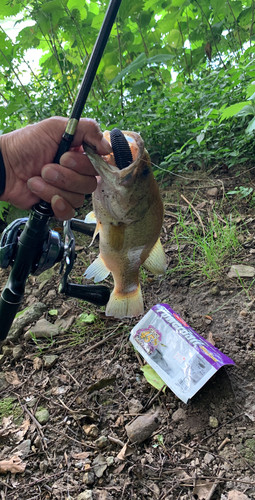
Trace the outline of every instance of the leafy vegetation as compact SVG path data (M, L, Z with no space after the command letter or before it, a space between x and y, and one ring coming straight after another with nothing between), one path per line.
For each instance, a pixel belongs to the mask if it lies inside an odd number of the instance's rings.
M123 0L83 114L97 119L103 129L117 127L124 129L132 129L141 133L155 165L155 175L160 178L167 171L175 172L197 168L211 169L217 165L229 168L236 165L248 164L252 166L254 162L255 96L255 53L254 0L169 0L145 0L141 2ZM17 128L53 115L68 115L104 17L107 4L102 2L79 0L16 0L12 2L2 0L0 8L0 129L5 133ZM34 70L29 62L27 52L30 48L41 52L39 70ZM16 21L15 27L20 29L15 41L10 38L5 26L10 17ZM4 216L5 207L0 201L0 217Z

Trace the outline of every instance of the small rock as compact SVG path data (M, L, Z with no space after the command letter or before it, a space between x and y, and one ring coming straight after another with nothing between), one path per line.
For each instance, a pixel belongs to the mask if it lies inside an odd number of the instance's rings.
M44 424L49 420L50 416L49 412L47 408L41 408L37 410L35 414L35 418L37 419L39 423L43 425Z
M56 355L45 355L44 357L43 355L44 367L47 369L51 368L56 362L58 358L58 356Z
M210 464L214 459L214 456L212 454L208 453L206 453L204 457L204 461L206 464Z
M241 317L245 317L248 316L248 311L244 310L241 310L239 314Z
M132 443L136 442L140 443L147 439L153 432L157 429L161 422L159 416L159 409L154 412L148 412L141 416L137 418L131 423L126 425L125 427L128 437Z
M6 389L5 388L8 386L8 382L6 381L5 374L4 372L0 372L0 390Z
M24 327L38 320L46 309L46 305L43 303L35 303L27 308L16 318L14 320L7 337L7 338L3 341L5 345L10 339L12 342L15 340L22 334Z
M46 460L42 460L44 461L41 461L39 465L39 469L44 473L46 473L48 468L48 464L49 465L47 461Z
M38 399L37 397L33 397L27 402L27 406L30 408L34 407Z
M37 435L34 441L34 445L37 449L41 450L42 448L42 444L41 437L38 435Z
M113 456L109 456L107 457L106 458L107 466L109 467L113 465L114 465L115 461L114 457Z
M78 500L93 500L93 494L91 490L87 490L79 494L77 498L75 499Z
M5 345L2 347L3 356L4 354L5 358L7 356L11 356L13 351L13 348L11 346Z
M13 348L13 357L16 361L17 360L22 357L23 351L22 347L19 345Z
M220 294L220 290L218 286L216 286L218 285L214 286L211 288L209 292L211 293L209 294L216 296Z
M53 289L49 291L46 296L47 299L52 299L56 297L56 290Z
M38 276L37 275L36 281L39 283L41 283L45 281L49 281L56 273L54 269L53 268L49 268Z
M210 189L207 191L207 194L208 196L217 197L218 193L218 189L219 188L215 187Z
M83 477L83 482L88 485L90 485L94 484L95 480L95 475L93 471L88 471L90 472L86 472Z
M186 417L186 413L184 409L180 408L179 409L175 411L172 415L172 420L176 422L180 422L180 421L185 419Z
M143 406L140 402L140 401L134 398L132 398L128 403L129 413L132 414L138 414L142 412Z
M255 268L251 266L242 265L241 263L241 265L237 265L231 266L229 273L226 275L230 278L238 278L239 276L242 277L254 277L255 273Z
M99 448L102 449L100 448L105 448L107 446L108 442L108 440L106 436L101 436L95 441L95 445Z
M209 419L209 426L213 428L217 428L219 424L218 425L218 421L216 417L210 416Z
M47 321L46 319L42 318L32 327L25 333L24 338L27 339L31 339L31 337L40 338L51 338L59 334L59 328L53 324Z
M93 438L97 438L99 434L99 430L97 426L94 424L85 424L84 426L83 424L83 429L87 436Z
M32 440L28 439L26 440L25 440L21 443L12 451L13 455L17 454L21 457L23 458L27 456L30 452L31 446L31 441Z
M107 467L107 463L105 458L103 455L99 454L94 460L92 466L93 464L94 471L97 478L101 478L103 475L103 474Z

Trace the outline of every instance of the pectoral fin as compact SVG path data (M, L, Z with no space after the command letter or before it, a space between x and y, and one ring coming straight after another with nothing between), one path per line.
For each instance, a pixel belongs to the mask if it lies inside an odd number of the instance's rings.
M89 224L98 222L96 221L96 217L95 214L92 210L91 212L87 214L85 218L85 222Z
M156 243L152 249L148 257L143 264L143 266L147 268L151 273L158 275L162 275L165 273L166 269L166 259L165 254L159 238Z
M101 256L99 255L96 259L86 270L84 274L85 278L88 279L94 278L94 282L96 283L102 281L108 276L110 272L106 266Z

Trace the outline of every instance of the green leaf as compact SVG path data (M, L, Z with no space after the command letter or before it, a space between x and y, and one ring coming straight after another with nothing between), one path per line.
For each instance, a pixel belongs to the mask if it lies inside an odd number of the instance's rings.
M255 116L249 123L249 124L246 129L246 131L245 129L246 134L251 134L255 129Z
M230 118L234 116L244 108L250 102L244 101L246 102L240 102L232 105L224 109L224 110L220 119L220 123L225 119L226 119Z
M124 76L129 73L135 73L137 70L142 68L146 62L147 60L145 53L142 53L130 64L119 73L119 74L109 83L114 84L121 80L123 77Z
M252 114L254 115L254 110L253 106L249 105L244 106L237 114L236 112L236 116L246 116Z
M169 54L159 54L157 55L156 55L147 59L147 63L149 64L158 63L165 63L170 60L174 59L174 56Z
M196 138L198 145L200 145L203 140L205 136L205 133L202 131Z
M52 309L48 311L48 313L51 317L52 316L58 315L58 310L56 309Z
M0 201L0 219L3 220L4 220L4 213L10 206L10 204L9 203L4 201Z
M158 390L161 390L165 385L165 383L161 378L150 365L147 364L142 367L141 368L148 383L154 387Z
M169 35L167 35L166 40L167 38L167 42L170 46L171 47L176 49L181 47L182 45L182 39L180 31L176 29L174 29L170 31Z
M95 322L96 318L96 315L92 314L82 313L79 317L80 321L84 322L85 323L91 324Z

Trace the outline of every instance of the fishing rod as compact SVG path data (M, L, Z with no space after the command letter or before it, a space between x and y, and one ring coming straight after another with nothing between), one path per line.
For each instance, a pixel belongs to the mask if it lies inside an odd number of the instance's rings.
M6 338L13 321L23 299L26 281L30 274L38 275L61 261L60 272L62 276L59 288L59 292L68 296L84 300L99 306L106 305L109 299L110 291L105 285L80 285L68 282L68 276L73 266L75 259L75 239L72 231L77 231L92 236L95 228L95 224L88 224L81 220L73 219L63 222L64 232L64 242L59 234L49 228L50 221L54 215L50 203L40 200L40 202L32 207L29 217L16 220L9 225L3 232L0 244L0 266L4 269L10 265L12 268L8 279L0 298L0 342ZM53 162L58 164L62 155L69 150L80 118L95 76L107 42L120 5L122 0L110 0L103 22L85 72L81 85L70 114L65 131L63 135Z

